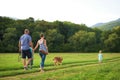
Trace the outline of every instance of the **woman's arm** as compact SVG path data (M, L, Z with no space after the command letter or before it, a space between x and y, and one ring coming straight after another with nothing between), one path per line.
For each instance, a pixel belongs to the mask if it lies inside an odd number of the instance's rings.
M37 43L34 49L33 48L34 52L38 47L39 45L38 41Z

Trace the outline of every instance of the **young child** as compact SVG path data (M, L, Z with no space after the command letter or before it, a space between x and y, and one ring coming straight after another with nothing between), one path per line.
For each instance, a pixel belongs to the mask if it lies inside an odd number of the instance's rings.
M34 51L33 53L32 47L30 47L30 51L32 55L32 59L29 64L30 69L32 69L33 61L33 57Z
M98 55L98 59L99 63L102 63L103 58L102 51L100 50Z

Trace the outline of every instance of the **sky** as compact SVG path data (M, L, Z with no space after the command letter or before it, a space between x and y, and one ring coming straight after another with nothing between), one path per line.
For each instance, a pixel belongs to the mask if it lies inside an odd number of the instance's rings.
M0 16L5 16L20 19L28 19L26 18L32 17L36 20L43 20L50 21L50 22L58 20L61 21L69 21L73 23L80 24L86 24L88 27L93 25L97 23L103 23L118 19L119 17L120 19L120 0L0 0Z

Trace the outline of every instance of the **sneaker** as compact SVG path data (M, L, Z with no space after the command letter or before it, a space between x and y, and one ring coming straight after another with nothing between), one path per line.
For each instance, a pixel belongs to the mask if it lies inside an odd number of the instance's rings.
M28 68L26 67L24 67L24 70L28 70Z
M41 73L45 72L43 69L39 72L43 72Z

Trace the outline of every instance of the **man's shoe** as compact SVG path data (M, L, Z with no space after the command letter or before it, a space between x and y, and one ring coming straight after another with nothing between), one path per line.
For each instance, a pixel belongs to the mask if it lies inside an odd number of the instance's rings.
M24 67L24 70L28 70L28 68L26 67Z

